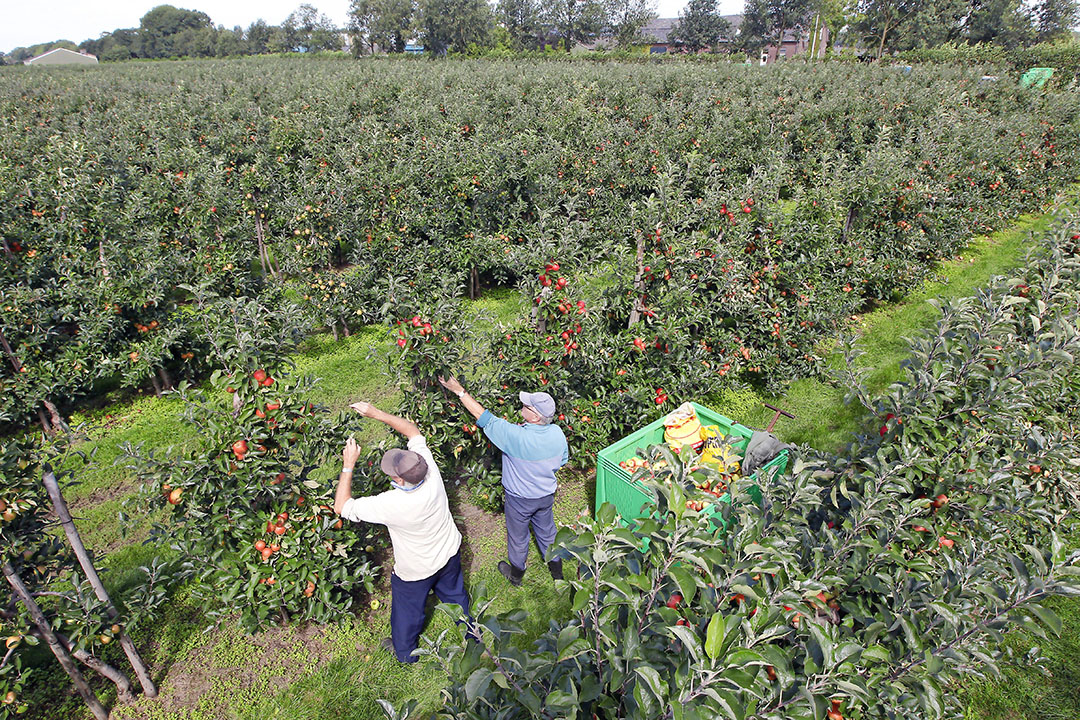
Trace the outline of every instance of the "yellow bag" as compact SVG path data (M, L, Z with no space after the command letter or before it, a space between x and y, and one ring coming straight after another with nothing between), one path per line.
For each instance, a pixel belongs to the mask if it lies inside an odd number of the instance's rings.
M740 456L729 440L716 425L701 427L700 434L704 444L699 462L712 466L721 472L737 472L740 464Z
M695 411L690 403L685 403L667 415L664 421L665 427L664 440L674 451L678 451L683 445L690 445L696 449L702 444L701 431L701 426Z

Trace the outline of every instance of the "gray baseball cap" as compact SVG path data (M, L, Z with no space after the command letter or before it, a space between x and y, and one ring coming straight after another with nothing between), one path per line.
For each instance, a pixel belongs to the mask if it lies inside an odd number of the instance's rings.
M546 392L538 392L534 393L520 392L519 398L523 405L529 406L533 408L543 416L549 418L554 417L556 410L555 400Z
M417 453L409 450L391 449L383 455L380 465L381 469L388 475L399 478L412 484L418 484L423 481L427 473L427 464L424 458Z

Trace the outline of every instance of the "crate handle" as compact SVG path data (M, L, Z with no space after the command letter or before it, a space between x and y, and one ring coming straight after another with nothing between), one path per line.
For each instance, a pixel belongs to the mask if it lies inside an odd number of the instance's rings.
M763 403L764 407L765 407L776 412L765 430L771 432L776 423L782 415L790 419L794 419L796 416L779 408L767 403Z

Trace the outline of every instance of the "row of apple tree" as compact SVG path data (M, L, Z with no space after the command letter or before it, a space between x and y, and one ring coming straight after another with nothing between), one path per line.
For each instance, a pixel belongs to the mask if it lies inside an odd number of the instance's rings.
M296 303L302 327L348 333L363 323L394 321L403 296L420 299L409 315L496 284L519 285L526 301L564 318L566 283L573 277L598 335L570 349L584 357L591 341L652 354L654 391L680 381L688 364L744 381L775 383L814 371L813 345L853 311L919 283L936 259L952 254L972 235L1042 206L1076 173L1078 105L1071 91L1030 92L1008 82L980 86L977 71L919 68L907 76L888 68L790 64L781 68L449 62L423 66L407 62L259 59L0 75L0 238L1 422L59 424L72 399L119 385L166 389L210 371L216 319L202 297L256 298L270 306Z

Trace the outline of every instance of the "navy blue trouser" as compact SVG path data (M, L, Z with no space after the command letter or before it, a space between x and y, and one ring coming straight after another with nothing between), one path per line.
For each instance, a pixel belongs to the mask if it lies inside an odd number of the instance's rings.
M429 594L433 589L440 602L461 606L470 624L473 622L468 594L465 590L459 550L440 570L427 578L415 581L404 581L395 574L391 573L391 632L394 649L398 660L404 663L416 662L417 658L410 655L416 647L425 622L425 606ZM477 639L470 630L470 637Z
M508 558L511 564L520 569L525 569L530 533L530 527L539 547L542 559L548 560L547 552L556 537L556 528L553 515L554 494L539 498L522 498L506 492L504 504L507 532Z

